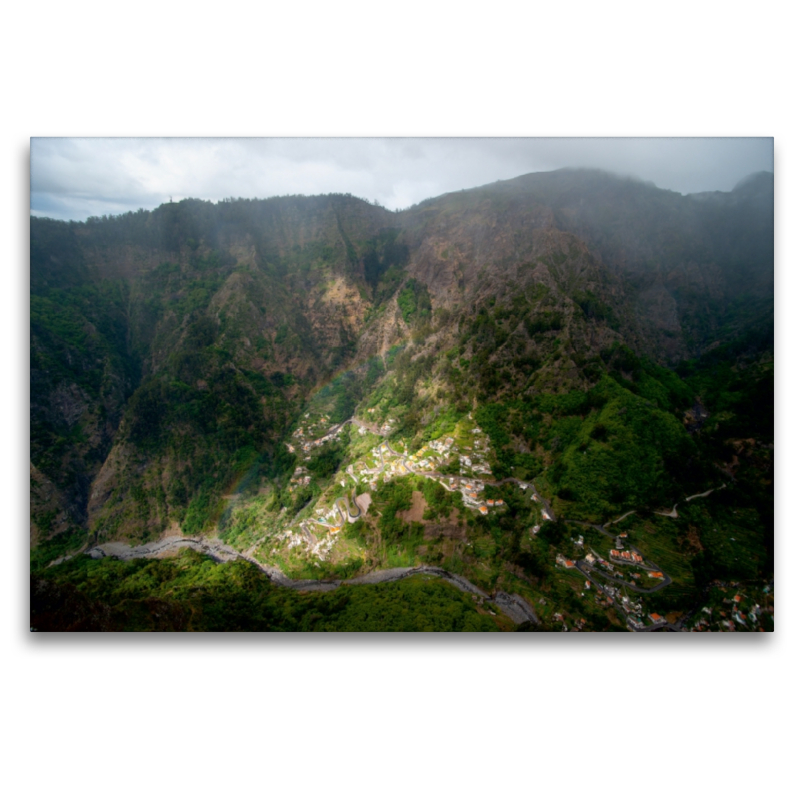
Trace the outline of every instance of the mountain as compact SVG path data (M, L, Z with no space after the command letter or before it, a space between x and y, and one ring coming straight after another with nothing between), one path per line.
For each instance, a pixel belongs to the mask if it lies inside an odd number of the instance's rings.
M639 181L590 170L558 170L444 195L397 213L346 195L164 204L156 210L73 223L31 218L31 568L40 571L60 555L119 541L142 545L171 535L216 540L296 579L348 577L378 568L435 564L488 589L513 588L521 598L571 603L550 562L575 539L568 518L597 525L635 509L644 540L651 535L684 580L673 579L670 602L682 613L720 578L761 579L771 570L773 255L772 174L758 173L729 191L683 196ZM354 479L371 503L338 538L314 521ZM486 491L505 501L502 513L478 513L451 488L477 451ZM679 521L659 514L680 499L732 479L738 490L689 506ZM402 450L419 455L442 478L424 478L417 461L393 462L390 482L369 480ZM744 551L717 542L718 529L747 517ZM503 492L535 480L540 506L523 506Z

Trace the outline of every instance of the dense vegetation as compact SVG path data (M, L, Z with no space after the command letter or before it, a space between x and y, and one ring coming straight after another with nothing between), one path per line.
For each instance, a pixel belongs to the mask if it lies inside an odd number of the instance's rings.
M606 523L626 513L631 538L669 570L673 583L658 595L663 611L681 612L700 601L710 581L769 581L773 565L773 366L771 204L765 175L722 197L685 198L607 175L564 171L445 196L396 215L348 196L169 203L155 210L71 224L31 220L31 566L35 571L90 542L153 540L170 530L193 536L215 536L272 562L294 577L347 577L372 568L437 563L485 587L515 592L542 606L543 630L565 609L593 630L615 629L621 621L554 561L557 555L579 557L580 523ZM145 627L158 624L146 608L166 603L184 627L247 626L306 629L314 613L341 629L367 624L358 589L335 592L352 609L342 618L328 595L285 602L243 564L212 568L181 559L193 586L175 583L167 566L94 566L78 558L38 578L125 628L125 608ZM370 513L343 530L336 550L325 556L310 537L288 548L312 514L353 491L352 465L366 462L384 434L358 434L346 425L337 437L302 451L297 431L312 424L311 441L356 415L383 429L393 446L411 451L476 425L489 436L492 477L534 481L559 521L549 523L513 483L487 486L486 497L504 500L503 509L481 517L436 481L408 477L377 483ZM153 576L150 594L105 595L85 576L102 574ZM224 615L214 593L238 603L238 580L265 599L251 618ZM410 582L402 588L370 589L392 605L409 593L427 591L434 607L440 590ZM436 625L468 628L465 617L443 612ZM456 476L462 469L455 455L440 472ZM413 624L395 607L399 627ZM678 519L662 515L682 502ZM687 505L684 497L716 491ZM541 207L553 210L543 228ZM159 580L176 591L160 594Z
M174 559L123 562L110 559L95 561L82 555L44 574L32 574L31 626L37 630L220 631L495 631L499 629L492 616L479 613L468 596L443 581L420 577L374 586L343 586L335 591L305 594L275 586L253 565L242 561L219 565L189 549Z

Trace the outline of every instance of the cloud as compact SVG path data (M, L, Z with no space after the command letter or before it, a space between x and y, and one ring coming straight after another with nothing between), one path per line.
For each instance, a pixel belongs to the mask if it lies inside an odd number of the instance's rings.
M677 192L729 190L744 176L755 171L773 169L772 138L716 138L630 139L618 138L420 138L416 139L302 138L286 139L220 138L34 138L31 147L31 213L80 220L88 216L155 207L169 199L198 198L217 201L226 197L267 197L290 194L351 193L397 210L437 195L534 172L569 167L593 167L636 176Z

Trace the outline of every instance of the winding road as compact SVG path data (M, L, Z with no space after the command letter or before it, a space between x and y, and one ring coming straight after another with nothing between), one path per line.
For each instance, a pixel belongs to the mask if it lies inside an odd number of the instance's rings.
M253 564L275 584L283 587L300 591L332 591L343 585L372 585L397 581L417 575L429 575L446 581L460 590L495 605L516 624L527 622L540 623L532 606L521 596L498 591L490 594L477 587L466 578L440 568L426 565L413 567L376 570L356 578L344 580L294 580L287 577L277 568L261 564L256 558L246 555L218 540L174 536L151 543L134 547L122 542L113 542L97 545L84 552L92 558L114 557L123 560L164 556L175 550L187 547L207 555L219 564L240 559Z

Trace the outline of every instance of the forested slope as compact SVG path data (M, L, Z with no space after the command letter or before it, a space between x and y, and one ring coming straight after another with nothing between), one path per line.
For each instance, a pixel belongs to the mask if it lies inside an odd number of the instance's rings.
M773 251L771 175L755 175L730 192L685 197L638 182L591 171L566 170L527 176L437 198L396 214L348 195L170 203L155 210L75 223L31 219L31 561L38 570L61 554L106 541L148 542L168 533L222 538L308 575L348 574L394 561L443 563L492 585L548 586L553 556L566 546L564 525L533 541L524 533L537 518L505 494L508 512L470 520L420 482L435 518L398 527L366 514L352 529L352 540L321 564L264 543L333 499L335 489L375 443L346 431L306 457L295 447L299 429L345 422L355 414L409 453L460 428L469 415L490 440L492 477L536 482L559 518L601 523L632 509L651 517L686 496L730 479L737 485L726 506L741 506L758 545L753 576L768 574L771 556ZM692 577L688 595L729 574L739 556L723 554L697 521L670 535ZM375 510L412 508L410 496L402 501L374 490Z

